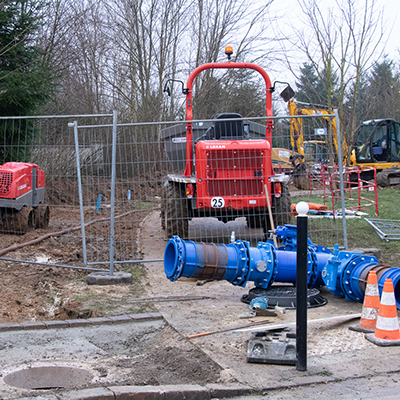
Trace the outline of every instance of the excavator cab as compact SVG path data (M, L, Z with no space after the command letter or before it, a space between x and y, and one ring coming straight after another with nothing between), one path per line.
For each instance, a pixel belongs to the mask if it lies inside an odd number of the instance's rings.
M355 156L357 163L379 163L400 162L400 124L391 119L383 119L381 120L377 120L365 121L357 130L355 136L354 150L353 157Z
M329 150L327 146L325 141L317 140L312 140L310 141L306 141L304 144L305 158L307 162L312 163L320 163L325 164L329 162Z

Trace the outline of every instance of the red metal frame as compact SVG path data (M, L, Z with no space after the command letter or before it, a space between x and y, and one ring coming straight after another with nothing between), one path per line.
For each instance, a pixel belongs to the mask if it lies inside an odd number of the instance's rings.
M192 125L193 115L192 111L193 101L192 93L193 87L193 82L196 76L201 72L208 69L252 69L260 73L264 79L266 87L266 116L272 116L272 88L270 79L266 71L257 65L249 63L224 62L226 63L207 63L196 68L190 75L187 82L187 86L188 92L186 96L186 118L187 122L186 143L186 164L183 176L185 177L189 177L193 176L193 146ZM273 121L268 118L266 125L266 140L272 145L272 133ZM271 147L270 145L269 154L269 159L271 159ZM271 166L271 175L274 174Z
M376 178L376 168L363 169L357 168L349 169L343 168L343 174L344 188L345 200L357 202L357 205L346 207L347 210L360 210L363 208L371 206L375 206L375 215L378 216L378 200ZM341 209L335 211L335 199L337 200L341 199L340 192L340 188L336 188L340 182L339 172L334 172L331 176L330 182L332 197L332 209L334 217L339 212L341 212ZM374 179L371 181L361 180L361 171L374 171ZM374 200L372 200L362 196L362 190L374 191ZM357 173L357 181L350 181L350 175L356 173ZM352 196L354 192L358 193L356 197ZM348 197L345 196L347 192Z

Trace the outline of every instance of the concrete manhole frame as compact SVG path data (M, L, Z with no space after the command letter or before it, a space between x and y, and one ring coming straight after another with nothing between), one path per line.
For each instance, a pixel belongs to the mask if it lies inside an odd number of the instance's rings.
M39 361L35 362L30 362L23 365L13 366L9 366L1 371L0 379L3 385L14 388L32 390L62 388L60 389L76 388L98 383L100 375L89 363L78 363L63 361L52 361L44 362Z

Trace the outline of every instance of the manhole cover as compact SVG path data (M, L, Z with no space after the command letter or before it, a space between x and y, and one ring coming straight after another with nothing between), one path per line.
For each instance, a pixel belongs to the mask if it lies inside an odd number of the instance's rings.
M296 287L288 286L275 286L268 289L256 288L251 289L248 294L242 296L241 301L248 304L256 297L263 297L268 299L268 306L269 308L277 306L284 307L288 309L296 309ZM320 291L314 287L307 290L307 297L308 309L325 305L329 301L320 295Z
M4 377L4 382L9 385L20 388L27 389L42 389L65 388L75 387L87 384L93 379L93 373L83 369L63 366L43 366L41 367L33 367L12 372Z

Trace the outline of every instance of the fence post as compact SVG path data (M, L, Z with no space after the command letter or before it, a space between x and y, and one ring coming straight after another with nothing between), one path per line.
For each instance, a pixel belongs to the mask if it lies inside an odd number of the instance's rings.
M76 163L78 183L79 197L80 213L81 227L82 239L83 259L84 265L87 265L87 259L86 238L85 233L84 212L83 207L82 184L81 174L80 159L79 149L78 132L78 125L76 120L72 123L68 123L68 126L74 128L75 151L76 151Z
M307 272L308 250L308 219L307 214L309 210L308 204L304 202L299 202L296 207L297 214L297 253L296 276L296 352L297 358L296 369L300 371L307 371L307 281L308 276Z
M342 147L342 143L340 131L340 122L337 108L334 111L337 130L337 136L338 158L339 170L340 188L341 198L342 214L343 230L344 242L344 246L346 250L348 249L347 226L346 222L345 203L344 189L343 174L343 164Z
M110 246L109 250L110 260L110 276L114 276L114 265L115 243L115 230L114 226L115 210L115 196L116 174L116 155L117 133L117 112L115 109L113 112L112 144L112 157L111 180L111 204L110 227Z

